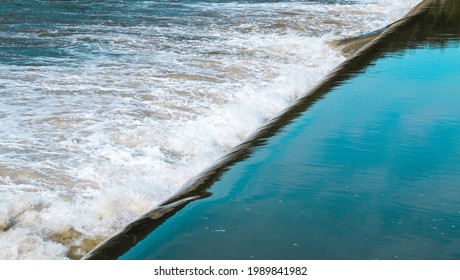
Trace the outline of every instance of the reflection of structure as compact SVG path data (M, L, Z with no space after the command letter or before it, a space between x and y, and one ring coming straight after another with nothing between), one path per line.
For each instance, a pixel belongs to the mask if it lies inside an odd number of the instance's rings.
M251 156L256 147L264 145L268 138L276 134L304 112L313 104L347 81L361 73L376 60L386 56L390 53L410 49L414 49L423 44L428 46L439 47L445 46L451 40L460 38L460 2L456 0L435 0L423 2L406 18L384 30L376 39L372 41L333 72L319 85L306 96L298 101L281 115L270 122L249 140L233 150L228 156L195 179L188 183L184 192L171 199L160 207L147 214L142 218L128 226L125 230L107 241L87 255L87 259L104 259L117 258L147 236L150 232L167 223L169 218L189 204L200 199L204 200L211 195L208 191L221 177L223 173L239 162ZM353 40L346 43L351 44Z
M392 36L387 40L378 39L378 45L382 46L384 52L403 50L407 48L415 48L418 44L428 42L440 46L445 44L447 39L458 38L460 30L460 22L454 18L458 15L459 3L455 1L441 0L436 0L432 1L423 1L402 20L375 32L354 38L347 39L334 43L343 49L344 54L349 55L358 50L383 33L391 33L391 35L387 34L382 36ZM444 33L448 33L449 37L443 36L439 32ZM379 55L378 51L375 55Z
M395 52L407 49L413 49L422 44L432 45L438 47L443 47L449 41L460 37L460 22L458 19L460 15L460 2L456 1L442 0L434 0L430 1L425 1L418 5L407 17L383 30L378 39L374 40L375 34L370 34L370 40L364 40L364 38L358 38L342 41L342 48L351 48L347 52L351 52L358 46L354 45L356 41L371 41L361 51L342 65L325 84L329 81L333 84L348 78L356 73L362 72L373 61L381 57L390 52Z

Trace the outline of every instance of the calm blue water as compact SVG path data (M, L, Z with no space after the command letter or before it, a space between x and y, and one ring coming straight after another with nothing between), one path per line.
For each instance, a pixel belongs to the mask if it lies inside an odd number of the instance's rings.
M184 183L210 165L270 118L306 92L346 57L328 45L329 41L372 31L400 18L419 1L377 0L339 1L192 1L135 0L78 1L19 0L0 2L0 259L34 259L79 258L100 242L150 209L178 192Z
M430 17L420 32L433 35L420 43L417 36L413 36L411 45L419 45L416 49L393 52L374 62L365 71L337 86L310 107L298 118L262 146L253 148L249 158L231 167L209 190L212 196L191 203L161 225L144 240L120 258L123 259L459 259L460 231L460 118L458 109L460 105L460 49L458 26L446 20L443 25L429 25L433 21ZM399 39L406 40L409 36L403 32ZM450 26L457 33L442 29Z

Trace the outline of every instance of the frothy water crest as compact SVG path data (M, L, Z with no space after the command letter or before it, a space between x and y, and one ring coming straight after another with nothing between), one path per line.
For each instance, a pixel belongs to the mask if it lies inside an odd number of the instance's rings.
M219 1L98 1L15 1L1 4L0 17L0 153L0 259L35 259L78 258L103 239L178 191L183 184L240 142L250 133L314 85L345 58L328 46L327 41L372 31L400 18L420 1L377 0L373 1L251 1L240 2Z

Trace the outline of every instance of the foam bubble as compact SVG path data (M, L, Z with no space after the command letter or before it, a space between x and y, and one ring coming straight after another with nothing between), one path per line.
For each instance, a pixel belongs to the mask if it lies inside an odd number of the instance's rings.
M65 258L67 249L64 245L47 240L43 240L33 229L20 228L18 229L12 229L5 232L0 235L0 259L52 259Z

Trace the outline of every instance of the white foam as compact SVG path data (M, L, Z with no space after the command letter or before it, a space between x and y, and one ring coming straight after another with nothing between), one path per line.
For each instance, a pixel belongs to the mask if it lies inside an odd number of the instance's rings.
M345 58L329 47L326 42L335 38L356 35L374 30L401 16L419 1L378 0L366 1L359 5L324 5L295 2L254 4L248 3L192 4L196 9L219 14L206 29L196 30L187 25L122 27L98 26L88 27L91 32L74 34L68 39L77 43L86 42L91 52L76 48L67 50L77 57L72 63L43 66L27 66L1 65L0 86L7 93L0 98L0 118L3 124L0 137L0 259L51 259L67 258L70 247L81 247L79 253L84 254L84 244L90 239L100 239L109 236L135 218L177 192L184 183L223 155L266 121L314 85ZM278 25L273 26L276 17Z

